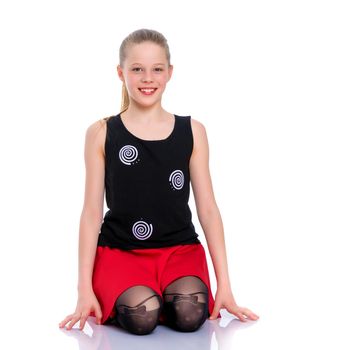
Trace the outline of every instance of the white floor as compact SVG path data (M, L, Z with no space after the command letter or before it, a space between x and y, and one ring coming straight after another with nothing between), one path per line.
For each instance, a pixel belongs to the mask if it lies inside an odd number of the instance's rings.
M61 348L66 348L69 346L73 349L82 349L87 350L121 348L122 349L140 349L144 350L165 349L171 350L186 349L201 350L220 349L231 349L236 342L238 333L244 333L244 330L251 327L252 323L243 324L235 319L226 317L222 320L206 321L198 332L185 333L177 332L164 326L159 325L151 334L144 336L137 336L130 334L123 330L113 326L97 326L92 318L89 319L88 324L81 333L77 328L70 331L65 330L61 330L62 337L57 336L57 341L61 343Z
M159 324L152 334L142 336L134 335L128 333L122 329L110 325L106 326L99 326L95 324L95 319L90 316L82 332L75 327L71 330L59 329L58 323L66 312L53 304L51 310L47 305L39 304L41 300L29 299L21 305L29 311L28 315L1 319L2 327L1 348L18 350L32 348L42 349L87 350L107 350L111 349L146 350L190 350L211 350L218 349L222 350L263 349L349 349L350 342L348 336L348 307L341 308L341 299L324 300L323 304L317 304L318 297L313 300L308 300L308 293L304 302L300 299L293 303L287 303L292 294L286 294L284 304L279 300L266 299L264 303L254 310L260 314L260 319L256 321L241 322L224 310L221 311L223 318L206 322L197 332L189 333L180 333Z
M153 333L145 336L132 335L121 329L113 326L99 326L95 324L95 319L90 317L82 332L75 327L71 331L55 328L52 324L48 327L36 330L37 340L41 345L51 349L107 350L111 349L150 350L166 349L171 350L211 350L218 349L222 350L265 349L350 349L350 342L347 336L349 323L346 312L342 313L341 309L333 306L337 305L337 301L330 302L320 305L317 312L311 304L309 310L295 304L292 308L278 308L266 299L266 305L258 309L264 309L263 314L257 322L250 321L243 323L222 309L222 320L207 320L198 332L186 333L177 332L164 326L157 326Z

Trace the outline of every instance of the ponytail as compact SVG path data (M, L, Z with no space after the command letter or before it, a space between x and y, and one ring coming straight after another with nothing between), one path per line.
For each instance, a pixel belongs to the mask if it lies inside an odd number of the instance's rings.
M125 84L123 81L122 90L121 107L121 109L120 113L124 112L129 106L130 101L129 98L128 92L126 88Z

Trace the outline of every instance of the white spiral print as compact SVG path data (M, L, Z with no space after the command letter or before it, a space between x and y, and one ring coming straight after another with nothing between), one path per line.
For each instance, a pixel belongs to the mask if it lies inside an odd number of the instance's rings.
M149 224L144 221L138 221L136 222L135 222L132 228L132 231L135 237L140 240L144 240L150 237L153 231L153 228L152 224Z
M122 162L127 165L131 165L133 161L135 161L136 160L138 156L138 152L137 148L131 145L126 145L122 147L119 152L119 157Z
M184 183L184 175L182 171L178 169L179 170L175 170L170 174L169 179L170 185L171 185L173 189L179 190L183 187Z

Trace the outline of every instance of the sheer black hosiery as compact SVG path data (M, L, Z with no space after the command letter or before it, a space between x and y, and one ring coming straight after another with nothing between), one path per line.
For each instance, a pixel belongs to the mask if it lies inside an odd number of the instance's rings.
M204 282L197 276L185 276L175 280L166 287L163 294L164 302L164 311L166 318L165 324L176 330L184 332L191 332L199 329L208 317L208 289Z
M120 295L115 302L115 310L116 312L114 321L127 331L138 335L142 335L151 333L157 325L162 305L162 298L153 290L147 286L137 285L129 288Z

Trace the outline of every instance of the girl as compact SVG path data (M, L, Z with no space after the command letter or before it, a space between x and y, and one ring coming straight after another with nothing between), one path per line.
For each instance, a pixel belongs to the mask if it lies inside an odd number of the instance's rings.
M161 102L162 95L173 72L167 40L162 34L154 30L141 29L133 32L120 45L118 75L123 83L122 107L120 113L96 122L87 128L85 140L86 181L84 204L80 220L78 301L75 312L64 319L59 325L69 330L79 321L81 331L89 315L95 316L97 324L113 324L135 334L150 334L159 323L184 332L195 331L208 319L220 317L220 309L225 308L241 320L257 320L258 316L248 309L237 305L232 293L230 285L222 220L213 193L208 163L208 143L204 125L191 117L172 114L163 109ZM205 252L193 225L191 213L188 203L190 181L192 186L199 220L203 229L213 263L217 282L217 290L214 301L211 289ZM103 218L104 189L106 189L106 202L109 209Z

